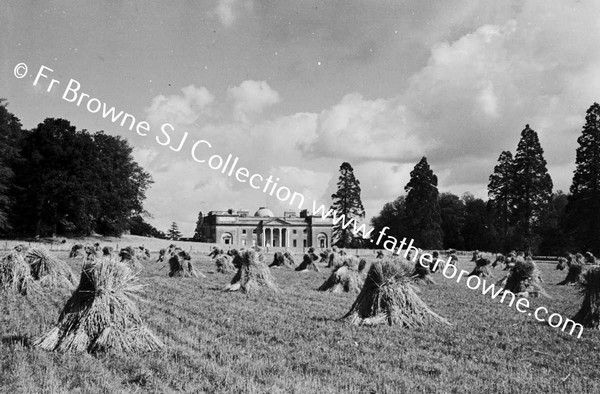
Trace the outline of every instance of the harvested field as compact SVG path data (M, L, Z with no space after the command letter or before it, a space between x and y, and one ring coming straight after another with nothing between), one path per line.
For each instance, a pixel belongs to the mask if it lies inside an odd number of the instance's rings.
M587 329L580 339L552 328L459 283L434 274L438 286L424 286L418 296L433 310L453 323L452 327L437 325L427 328L407 329L396 326L358 327L338 321L350 308L357 294L320 292L316 289L330 276L330 269L301 276L291 270L272 270L281 291L251 295L221 292L231 277L215 272L215 262L208 257L206 248L201 254L192 254L192 260L199 271L205 272L208 278L168 278L161 263L156 265L156 252L140 273L141 282L147 285L138 303L142 320L165 345L163 352L148 354L110 354L94 356L70 353L55 353L32 348L30 342L53 326L67 298L59 293L51 293L36 303L15 293L0 297L0 386L3 392L218 392L222 393L271 392L317 392L322 393L357 392L556 392L600 392L600 386L600 331ZM579 310L583 300L576 286L556 286L566 273L555 270L555 264L539 263L551 299L530 299L532 308L542 306L570 318ZM55 256L67 261L77 274L81 268L81 258L68 258L69 250ZM462 260L457 263L460 269L471 270L474 263ZM268 253L264 259L271 262L274 254ZM303 255L295 255L298 262Z

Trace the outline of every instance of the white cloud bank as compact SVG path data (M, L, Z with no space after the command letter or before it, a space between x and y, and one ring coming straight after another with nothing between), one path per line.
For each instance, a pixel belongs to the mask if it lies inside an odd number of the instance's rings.
M315 196L327 205L342 161L350 161L363 188L363 200L368 217L377 214L384 203L402 193L412 167L424 154L439 177L440 189L458 194L468 191L484 197L488 178L501 150L515 150L521 131L527 122L538 132L555 185L564 190L570 183L577 137L583 124L585 111L593 102L600 100L600 40L592 39L600 36L600 1L552 1L530 0L517 9L508 8L503 11L508 17L502 23L482 25L452 41L434 43L426 65L412 75L394 97L366 98L358 92L350 92L328 108L316 113L265 116L266 110L281 101L280 95L264 81L247 80L227 91L228 100L218 103L208 90L191 86L183 89L181 95L155 97L148 110L149 119L169 119L185 130L201 118L206 122L192 129L212 142L223 153L234 153L257 172L275 173L290 189ZM148 203L162 229L177 217L189 218L187 233L199 210L235 208L253 209L266 204L280 212L285 208L277 205L277 200L255 192L208 169L196 166L189 158L180 154L177 159L188 164L178 164L155 177L156 183L148 194ZM230 21L225 6L223 23ZM208 202L202 209L196 201ZM213 111L215 107L229 109Z

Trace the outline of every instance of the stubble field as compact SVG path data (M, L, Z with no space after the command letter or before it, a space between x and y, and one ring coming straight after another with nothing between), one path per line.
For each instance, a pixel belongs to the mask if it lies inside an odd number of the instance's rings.
M452 327L437 326L425 329L403 329L396 326L356 327L337 320L348 311L356 295L323 293L316 290L329 275L331 270L323 268L321 273L299 273L285 269L271 269L282 292L246 295L221 291L232 275L217 274L213 261L199 253L192 256L195 265L207 278L169 278L164 264L156 262L154 253L140 276L147 286L137 303L148 327L167 345L162 352L143 354L103 354L97 355L52 353L30 348L30 341L52 327L69 294L51 293L44 298L34 300L2 293L0 300L0 391L9 393L217 392L221 393L262 392L276 393L403 392L489 392L508 393L549 392L600 393L600 332L586 330L580 339L564 333L466 287L435 273L437 285L421 286L421 297L434 311L450 320ZM547 291L554 299L531 299L531 309L542 306L570 318L579 308L581 299L575 287L554 285L566 276L566 271L556 271L553 264L539 263ZM67 252L57 252L57 256L66 260L79 273L82 259L67 259ZM474 263L461 261L460 268L471 269ZM497 267L494 272L494 281L505 274ZM272 253L265 256L270 263Z

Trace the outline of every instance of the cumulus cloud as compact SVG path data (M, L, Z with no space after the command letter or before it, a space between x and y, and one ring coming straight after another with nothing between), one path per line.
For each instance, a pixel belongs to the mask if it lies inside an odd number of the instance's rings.
M555 188L568 189L572 172L577 137L583 123L585 111L598 97L600 89L600 41L581 38L600 36L600 24L596 17L600 12L600 2L590 2L528 0L520 7L503 9L493 23L480 24L459 33L454 32L431 45L428 59L399 86L396 95L368 97L359 91L349 92L322 109L288 114L274 114L266 109L281 101L279 94L264 81L249 80L229 89L227 102L216 103L209 93L154 98L149 112L175 118L189 126L216 106L233 106L233 111L221 111L198 130L222 154L235 153L251 171L280 177L281 184L327 205L334 190L341 161L352 163L363 190L363 200L368 216L376 215L384 204L402 194L410 172L421 156L426 156L438 177L440 191L450 191L460 195L468 191L485 198L488 178L502 150L515 150L522 129L527 122L538 132ZM286 208L275 199L228 178L222 182L214 171L205 168L189 175L190 185L182 188L197 200L212 202L209 209L243 208L251 210L261 205L272 206L279 214ZM174 171L189 171L189 163L164 172L179 180ZM469 8L468 15L478 14L475 6ZM156 163L158 159L146 152L146 157ZM168 187L160 193L173 193Z
M170 122L175 124L184 125L190 125L197 121L201 116L209 114L210 105L214 102L214 96L204 87L196 88L193 84L181 89L183 95L171 95L169 96L159 95L153 98L151 105L146 110L148 120L154 123Z
M333 157L341 159L367 160L412 161L423 155L427 147L417 134L412 132L409 128L411 120L406 108L396 100L381 99L371 100L364 99L358 92L344 96L339 103L319 114L315 138L309 142L301 145L305 154L310 157Z
M218 0L217 4L213 11L213 15L215 15L225 27L231 26L236 20L240 11L243 9L249 10L253 8L253 2L250 0L241 1L239 0Z
M264 109L277 103L280 101L279 93L271 88L266 81L259 81L247 80L242 82L239 86L228 88L228 96L233 100L234 106L234 119L243 122L247 122L255 116L261 114Z
M215 10L216 15L218 16L222 24L226 26L230 26L234 22L235 18L233 11L233 6L237 0L219 0Z

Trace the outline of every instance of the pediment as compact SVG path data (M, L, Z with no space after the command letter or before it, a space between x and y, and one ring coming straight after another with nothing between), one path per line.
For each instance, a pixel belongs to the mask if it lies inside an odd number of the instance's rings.
M289 226L293 224L278 218L274 218L272 219L264 220L262 223L263 226Z

